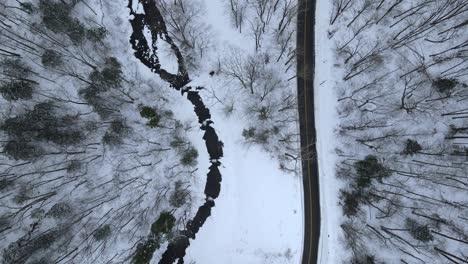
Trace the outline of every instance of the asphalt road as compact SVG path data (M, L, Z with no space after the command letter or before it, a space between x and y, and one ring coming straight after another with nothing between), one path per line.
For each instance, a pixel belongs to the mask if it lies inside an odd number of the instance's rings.
M319 181L316 141L315 115L314 108L314 78L315 58L314 37L315 15L315 0L299 0L299 7L297 37L297 61L298 81L297 85L299 118L301 139L304 198L304 244L302 260L302 264L310 264L317 263L318 249L320 233L320 220Z

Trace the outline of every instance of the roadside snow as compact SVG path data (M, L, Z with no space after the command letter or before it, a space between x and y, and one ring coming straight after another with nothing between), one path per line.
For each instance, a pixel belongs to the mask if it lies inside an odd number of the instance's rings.
M338 125L337 102L335 90L336 80L334 72L337 70L333 68L333 55L332 51L333 43L328 37L329 18L332 6L330 1L324 0L319 0L316 5L315 48L315 81L314 79L315 94L317 137L317 145L320 180L321 222L321 235L319 245L318 263L339 263L343 258L342 251L339 246L341 233L340 220L342 210L338 203L339 190L343 184L335 177L336 152L335 154L336 140L335 129Z

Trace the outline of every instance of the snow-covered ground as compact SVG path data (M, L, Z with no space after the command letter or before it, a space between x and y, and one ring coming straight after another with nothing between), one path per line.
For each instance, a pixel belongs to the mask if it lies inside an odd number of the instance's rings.
M321 233L319 245L319 263L339 263L343 258L343 250L340 249L340 238L341 230L340 226L342 214L338 202L338 196L339 190L343 184L336 178L335 173L336 155L335 148L337 144L336 140L337 138L335 129L339 122L336 110L337 101L335 91L336 69L333 68L333 55L332 51L333 43L328 37L329 19L332 7L331 2L326 0L318 0L316 6L315 43L316 48L315 53L315 78L314 82L315 94L317 141L318 160L319 164L321 213Z
M216 201L216 205L212 211L212 215L207 221L187 251L186 263L216 264L220 263L227 264L270 264L299 263L301 259L303 238L302 189L302 181L300 177L281 171L277 160L256 146L247 146L243 144L242 129L246 126L244 117L237 112L227 118L218 104L209 106L219 136L225 146L224 150L223 167L221 171L223 178L220 197ZM205 0L207 12L205 17L213 32L216 49L221 51L230 46L238 48L248 53L254 49L254 44L250 39L240 34L231 25L223 1L213 1ZM209 90L219 90L225 87L207 75L208 67L205 73L193 80L196 85L202 85ZM208 91L201 95L209 98Z
M193 260L197 263L215 264L219 263L232 264L243 263L247 264L274 263L299 263L302 251L302 214L301 201L302 197L300 179L294 176L285 174L278 169L277 161L270 158L263 152L256 147L244 148L241 142L241 127L236 119L231 118L221 121L222 115L214 113L213 117L221 139L225 144L222 173L223 177L221 193L212 212L212 216L207 221L189 248L187 254L187 263Z

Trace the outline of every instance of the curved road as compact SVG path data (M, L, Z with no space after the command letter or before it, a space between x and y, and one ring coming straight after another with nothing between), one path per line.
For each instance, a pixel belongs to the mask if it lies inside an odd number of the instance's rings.
M320 219L319 180L316 141L316 137L314 103L314 82L315 56L314 33L316 0L300 0L299 4L297 38L297 61L298 81L297 85L299 118L301 142L304 200L304 244L302 260L302 264L309 264L318 263L318 251L320 232Z

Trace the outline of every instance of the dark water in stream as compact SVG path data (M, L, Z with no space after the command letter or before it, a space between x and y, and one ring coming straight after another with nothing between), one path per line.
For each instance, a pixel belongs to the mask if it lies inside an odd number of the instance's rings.
M220 192L220 185L222 178L219 169L220 164L219 160L223 155L223 143L220 141L212 124L210 112L203 102L199 94L202 87L191 87L186 85L190 82L190 78L186 70L183 57L178 47L169 36L164 19L157 7L154 0L139 0L138 2L143 9L143 13L138 13L132 8L134 0L129 0L129 4L130 14L134 16L130 21L133 31L130 40L132 47L135 51L135 57L170 85L171 88L181 92L182 96L187 95L187 99L192 103L199 122L204 133L203 139L205 140L207 150L211 160L211 164L207 176L207 180L204 192L206 197L204 204L200 206L194 218L187 223L185 230L181 231L180 235L170 242L159 263L163 264L184 263L183 259L185 255L186 250L190 244L190 239L195 239L196 234L211 214L211 210L215 205L214 199L218 197ZM178 69L177 73L171 73L162 68L158 58L156 41L165 41L171 48L177 58L178 64ZM145 27L151 31L151 47L143 33Z

